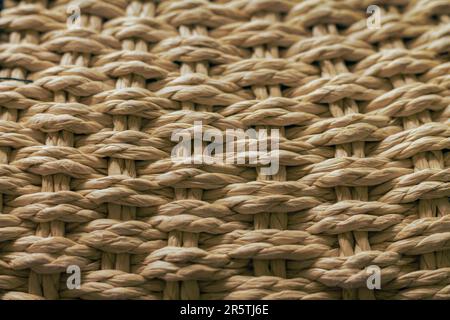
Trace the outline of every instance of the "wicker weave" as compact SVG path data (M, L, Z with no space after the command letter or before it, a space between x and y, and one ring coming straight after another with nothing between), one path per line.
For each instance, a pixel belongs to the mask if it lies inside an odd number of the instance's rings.
M450 299L450 74L450 0L315 0L295 1L265 0L173 1L81 0L74 3L81 11L80 28L71 28L67 21L69 0L6 1L0 20L0 299ZM261 175L259 166L231 164L178 164L171 160L173 130L190 127L197 121L216 129L276 128L280 130L280 171L272 176ZM368 266L378 266L381 271L381 290L368 290ZM81 267L81 288L69 289L67 267L74 265ZM377 5L381 15L381 28L368 28L368 5Z

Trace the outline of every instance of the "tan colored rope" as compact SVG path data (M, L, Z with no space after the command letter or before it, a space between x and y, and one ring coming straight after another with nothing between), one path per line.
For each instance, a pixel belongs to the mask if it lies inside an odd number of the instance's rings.
M0 299L450 299L450 2L446 0L209 0L51 1L7 0L0 14ZM279 172L264 176L261 163L179 163L170 157L177 143L171 136L179 129L190 133L199 120L203 129L217 129L223 136L232 129L279 130ZM366 10L371 4L378 7L381 18L379 28L368 27ZM373 265L380 269L381 289L368 288L367 282ZM81 269L80 288L68 287L70 265ZM76 6L81 14L79 27L69 27L67 7ZM227 160L234 160L239 155L226 153Z

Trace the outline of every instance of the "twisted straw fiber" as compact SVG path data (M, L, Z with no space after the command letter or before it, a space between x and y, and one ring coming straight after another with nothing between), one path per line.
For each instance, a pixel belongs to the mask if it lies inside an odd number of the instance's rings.
M450 17L450 0L316 0L294 1L268 0L172 1L80 0L81 29L68 29L67 0L6 1L0 19L0 299L450 299ZM173 130L192 127L195 121L202 121L207 129L280 128L280 171L274 176L263 176L258 165L176 164L169 157L176 143L170 140ZM366 285L368 265L381 268L381 290L369 290ZM366 7L375 4L381 9L381 29L368 29ZM81 267L81 288L69 290L66 284L70 264Z

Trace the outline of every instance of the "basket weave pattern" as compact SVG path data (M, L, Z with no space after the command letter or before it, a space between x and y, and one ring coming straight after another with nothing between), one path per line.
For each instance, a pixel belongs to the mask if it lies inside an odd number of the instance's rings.
M171 1L83 0L76 2L81 14L79 28L68 27L67 0L6 1L0 16L0 299L450 299L450 58L450 0L316 0L294 1L268 0ZM217 130L258 128L280 129L280 171L272 176L261 175L260 166L236 164L181 164L171 161L172 133L177 129L191 128L196 120ZM381 269L381 290L367 289L367 267L375 265ZM367 6L377 4L382 15L379 29L367 28ZM81 269L81 287L73 289L67 287L67 268L73 264Z

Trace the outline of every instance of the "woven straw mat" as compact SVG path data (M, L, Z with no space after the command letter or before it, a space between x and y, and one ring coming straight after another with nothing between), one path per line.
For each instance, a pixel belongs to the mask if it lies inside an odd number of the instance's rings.
M0 16L0 299L450 299L450 57L450 0L229 0L207 1L47 0L5 0ZM279 171L272 175L261 174L262 163L180 163L172 160L174 130L192 131L196 121L224 133L230 129L279 129ZM371 25L370 5L380 17L379 25ZM380 288L369 288L370 276L380 276ZM72 274L81 276L79 286L69 287Z

